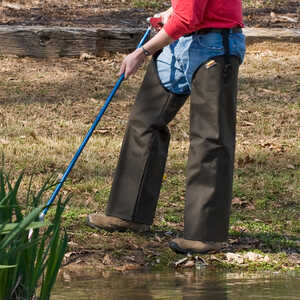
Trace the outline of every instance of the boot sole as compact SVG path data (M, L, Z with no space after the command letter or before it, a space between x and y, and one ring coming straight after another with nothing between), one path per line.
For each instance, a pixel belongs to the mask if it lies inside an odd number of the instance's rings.
M176 243L172 242L170 242L169 245L170 249L179 254L186 254L190 253L191 254L201 253L205 253L208 251L204 252L197 252L191 249L186 249L179 247Z
M178 244L171 241L170 243L169 241L169 247L175 252L181 254L189 254L187 253L194 254L205 254L211 252L219 251L222 247L218 249L210 249L203 251L199 251L191 249L185 249L178 246Z

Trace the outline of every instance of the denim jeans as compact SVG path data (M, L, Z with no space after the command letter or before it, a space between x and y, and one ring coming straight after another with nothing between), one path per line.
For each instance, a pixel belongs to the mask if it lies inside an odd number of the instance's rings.
M223 38L220 33L209 33L204 35L196 34L187 35L180 38L164 48L157 58L156 63L157 69L161 82L166 89L176 94L190 94L191 90L191 85L194 73L199 67L214 57L224 55ZM245 36L241 33L229 33L229 48L230 54L239 57L241 64L243 60L245 52Z

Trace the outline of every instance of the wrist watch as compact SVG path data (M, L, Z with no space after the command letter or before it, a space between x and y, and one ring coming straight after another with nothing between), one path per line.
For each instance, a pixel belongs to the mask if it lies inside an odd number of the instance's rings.
M142 46L143 47L141 47L145 56L149 56L152 54Z

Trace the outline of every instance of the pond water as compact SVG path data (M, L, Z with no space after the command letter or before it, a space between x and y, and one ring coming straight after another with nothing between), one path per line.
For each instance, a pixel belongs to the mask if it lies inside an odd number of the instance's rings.
M127 300L152 300L161 299L184 300L220 300L273 299L287 300L294 299L300 299L300 278L299 274L281 275L275 273L255 275L236 273L219 273L207 271L200 271L196 270L187 272L153 273L133 273L117 274L103 273L92 279L84 277L69 281L59 281L56 285L50 300L71 300L91 299L96 300L100 299L111 300L122 299Z

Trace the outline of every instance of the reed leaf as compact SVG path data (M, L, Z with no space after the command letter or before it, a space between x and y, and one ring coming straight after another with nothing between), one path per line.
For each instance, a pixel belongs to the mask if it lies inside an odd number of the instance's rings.
M0 169L0 280L0 300L13 300L17 299L30 300L34 298L43 299L49 299L54 284L67 247L67 232L61 233L61 222L62 214L70 197L63 202L60 196L56 207L55 214L51 221L39 221L39 215L43 209L42 203L42 199L46 191L53 186L53 180L48 179L36 195L31 190L31 178L26 197L26 207L30 207L31 210L23 215L23 209L20 204L18 198L19 189L23 178L22 172L13 185L9 182L9 177L4 175ZM28 239L28 231L32 228L33 232L31 239Z
M35 219L36 219L41 212L43 208L42 207L38 207L34 209L11 231L9 235L5 236L5 237L0 243L0 250L6 248L17 236L19 234L23 231L27 229L25 228Z
M0 270L5 269L14 268L17 266L15 265L0 265Z
M25 229L27 231L29 231L31 229L35 229L48 226L52 223L48 221L40 221L38 222L33 222L28 225ZM18 225L18 223L11 223L4 225L3 228L0 228L0 235L4 235L9 233L15 229Z

